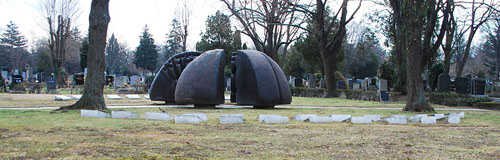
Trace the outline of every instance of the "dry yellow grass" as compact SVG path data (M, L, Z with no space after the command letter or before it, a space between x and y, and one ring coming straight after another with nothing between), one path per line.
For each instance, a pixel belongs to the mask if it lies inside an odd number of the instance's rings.
M382 123L359 125L346 123L314 124L292 121L288 124L277 124L271 125L258 123L255 119L259 114L278 114L291 117L296 114L316 114L324 116L332 114L351 114L355 116L367 114L380 114L384 116L397 114L411 115L415 114L399 111L339 109L340 110L312 109L282 109L268 110L246 109L207 109L167 108L168 113L175 114L199 112L207 114L209 121L199 124L175 124L171 121L121 120L115 119L85 118L79 117L79 111L51 114L49 110L30 111L18 110L0 110L0 159L43 159L56 158L79 159L110 159L119 158L142 159L162 158L167 159L356 159L499 159L500 153L500 111L482 112L466 112L466 118L458 125L441 124L431 125L410 124L406 125L389 125ZM246 119L245 124L229 125L218 124L218 116L227 113L243 113ZM144 112L159 110L155 108L126 109L138 113L144 118Z

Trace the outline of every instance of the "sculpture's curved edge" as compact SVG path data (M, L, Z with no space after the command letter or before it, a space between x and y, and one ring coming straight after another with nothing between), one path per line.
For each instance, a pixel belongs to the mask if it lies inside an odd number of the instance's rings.
M152 83L149 91L150 99L153 101L164 101L167 103L175 103L174 98L170 96L169 97L167 92L171 91L169 90L174 90L177 82L176 81L176 80L172 78L175 77L175 73L170 73L168 72L173 72L166 68L169 66L169 65L173 65L174 58L175 59L177 59L181 57L192 56L198 56L202 53L198 52L188 51L189 52L184 52L173 56L168 59L157 73Z

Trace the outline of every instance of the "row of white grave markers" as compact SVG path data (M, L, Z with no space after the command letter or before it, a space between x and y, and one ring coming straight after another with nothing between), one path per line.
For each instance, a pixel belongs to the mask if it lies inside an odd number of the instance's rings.
M425 114L421 114L409 117L402 115L393 115L383 118L379 115L368 115L353 117L350 115L317 116L316 114L299 114L293 117L293 120L297 121L315 123L349 122L355 124L369 124L373 122L386 122L389 124L403 124L412 123L431 124L435 124L437 120L446 120L447 123L452 124L459 124L461 119L465 117L465 112L458 112L460 113L442 114L435 114L431 116ZM164 121L175 120L175 123L181 124L184 123L200 123L208 120L207 116L202 113L189 113L172 116L165 112L146 112L146 120L160 120ZM137 119L141 116L130 111L112 111L111 116L107 113L95 110L81 110L81 117L113 118L120 119ZM289 123L289 117L270 114L262 114L257 117L258 122L270 124L281 123ZM243 114L222 114L219 119L221 124L232 124L243 123L244 119Z
M78 100L83 96L81 95L73 95L70 97L69 97L62 95L56 95L55 98L56 101L65 101L74 100ZM121 100L122 98L121 96L117 95L106 95L106 98L109 100ZM126 95L124 96L128 99L141 99L141 96L139 95ZM144 99L150 99L150 96L148 95L144 95Z

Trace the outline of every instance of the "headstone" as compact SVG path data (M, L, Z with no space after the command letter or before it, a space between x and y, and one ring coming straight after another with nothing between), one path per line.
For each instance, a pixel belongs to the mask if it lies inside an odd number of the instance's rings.
M334 118L330 117L324 117L316 116L312 116L314 117L310 117L305 121L312 123L330 123L334 122Z
M195 115L176 115L175 118L175 123L178 124L195 124L203 122L203 121L199 116Z
M81 99L82 95L73 95L72 94L71 99L76 100L77 100Z
M56 95L55 98L56 101L67 101L71 100L71 98L63 95Z
M123 98L118 95L106 95L107 99L112 100L120 100Z
M150 99L150 96L148 95L144 95L145 100L146 99Z
M103 118L109 118L110 116L109 114L101 111L95 110L83 110L82 108L81 113L81 117L86 117Z
M380 79L379 82L379 91L384 91L388 92L389 91L388 88L388 84L387 80L383 79Z
M318 115L315 114L299 114L293 117L295 118L292 118L296 121L304 121L311 117L314 117Z
M133 119L140 118L140 116L139 115L134 113L130 111L112 111L112 115L111 113L112 118L117 119Z
M493 91L491 95L491 96L496 97L500 97L500 80L494 80L493 83Z
M75 85L84 85L84 80L85 82L84 77L84 75L74 75L73 79L74 78L73 82L74 80Z
M370 118L366 117L362 116L364 117L352 117L351 119L351 123L356 124L370 124L372 122Z
M338 81L337 84L337 89L339 89L343 90L347 89L346 82L342 80L340 81Z
M27 80L27 73L26 72L22 72L21 77L22 75L23 80Z
M138 95L126 95L126 98L129 99L140 99L142 98Z
M226 91L230 91L231 89L231 78L229 77L228 79L226 76Z
M451 116L457 116L461 118L464 118L465 116L465 112L461 112L457 113L453 113L449 114L449 118Z
M142 83L143 78L137 75L134 75L130 77L130 85L137 85Z
M208 119L206 115L207 114L199 113L186 113L181 115L190 116L195 116L199 117L202 121L208 121Z
M322 78L320 80L320 88L326 88L325 80Z
M362 82L362 89L363 91L367 91L368 89L368 83L369 85L368 80L369 79L364 79Z
M422 125L423 124L435 124L436 122L436 117L432 116L427 116L425 117L421 117L420 121Z
M445 115L443 114L434 114L434 116L436 119L437 120L445 118Z
M438 76L438 91L441 92L450 92L451 90L451 80L449 75L445 73L443 73Z
M381 120L381 116L379 115L364 115L363 117L367 118L374 122L379 121Z
M354 90L354 84L357 84L357 80L355 79L351 79L348 81L349 85L349 89Z
M469 94L470 92L470 79L465 77L456 77L455 80L456 93L463 94Z
M224 114L220 116L220 124L239 124L243 123L243 114Z
M427 117L427 115L425 114L420 114L410 117L408 121L413 123L417 123L420 122L421 118L423 117Z
M55 94L57 92L56 85L56 81L54 77L49 77L47 80L46 84L47 86L47 92L50 94Z
M295 79L294 80L294 86L297 87L303 87L303 80L299 78Z
M164 121L173 120L174 118L170 115L168 113L162 112L147 112L145 113L146 119L147 120L157 120Z
M113 86L114 82L114 76L106 76L106 85L111 86Z
M384 119L390 124L407 124L407 120L408 120L407 116L401 115L393 115L387 118Z
M473 79L472 84L472 95L485 95L486 87L486 80L478 78L474 78L476 79Z
M127 76L118 76L120 77L115 77L115 87L119 87L120 88L125 86L129 81Z
M390 102L390 97L388 91L380 91L379 93L381 103L382 102Z
M272 124L277 123L288 123L288 117L277 115L259 115L257 119L259 122L264 123Z
M447 119L448 123L451 124L459 124L460 122L460 116L456 115L450 115Z
M353 89L354 91L358 91L361 90L361 86L360 83L354 83L353 85Z
M13 75L12 78L12 84L18 84L23 82L23 77L20 75Z
M351 115L332 115L329 117L332 117L334 122L344 122L348 121L351 117Z
M8 72L6 71L1 71L1 75L3 78L4 79L8 79Z

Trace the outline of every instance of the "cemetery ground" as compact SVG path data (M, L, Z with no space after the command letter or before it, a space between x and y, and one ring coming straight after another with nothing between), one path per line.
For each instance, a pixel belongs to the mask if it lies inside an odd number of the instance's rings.
M391 125L380 122L369 124L334 123L316 124L291 120L288 124L262 124L255 120L259 114L278 114L283 116L292 117L297 114L316 114L320 116L328 116L334 114L348 114L355 116L378 114L383 117L393 115L405 115L409 116L417 114L395 110L365 109L319 109L303 108L263 110L259 109L204 109L182 108L162 108L170 114L197 113L205 113L209 120L198 124L176 124L172 121L149 121L144 119L145 112L160 112L158 108L140 108L110 109L132 111L140 115L141 119L81 118L79 110L51 114L51 110L0 110L0 159L36 159L57 158L80 159L86 158L99 159L119 158L142 159L162 158L169 159L298 159L471 159L498 159L500 155L500 111L465 111L465 118L457 125L441 123L427 125L411 123L404 125ZM16 95L0 94L2 107L13 105L19 107L38 106L59 106L76 101L54 101L54 95ZM339 99L304 98L294 97L292 105L321 106L393 107L401 107L405 104L401 102L389 104ZM219 124L219 116L223 114L244 114L245 124ZM157 102L146 100L124 100L107 100L108 105L150 105ZM436 111L440 113L454 113L457 111Z

